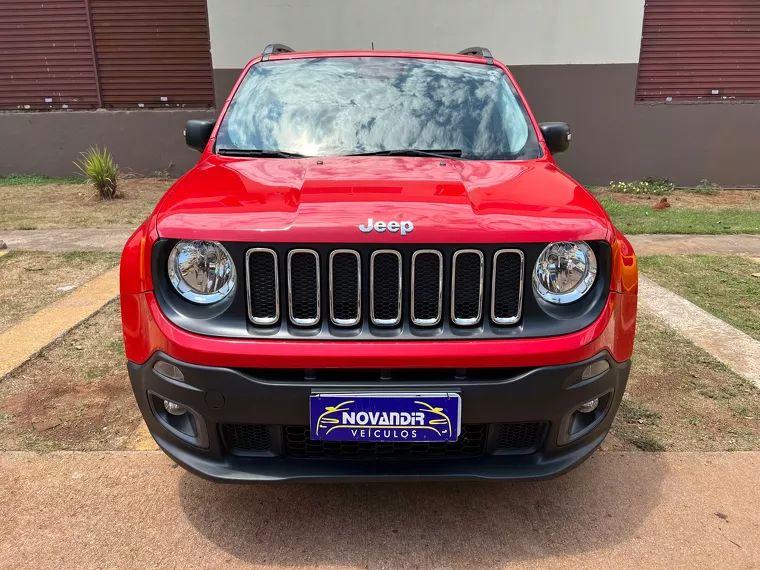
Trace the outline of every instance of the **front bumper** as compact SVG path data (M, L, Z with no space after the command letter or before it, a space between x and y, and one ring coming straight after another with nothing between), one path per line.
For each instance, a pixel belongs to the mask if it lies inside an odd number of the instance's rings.
M371 380L360 370L308 381L298 369L273 375L264 370L237 369L192 365L156 352L145 364L129 363L129 372L135 396L149 429L160 447L181 466L205 478L227 482L252 482L294 480L497 479L542 479L557 476L580 464L601 444L609 429L626 386L631 362L617 363L605 350L588 359L574 364L516 369L512 368L490 369L487 375L473 375L474 379L439 379L429 373L417 379L407 373L396 380ZM305 426L309 424L309 395L320 392L359 393L385 391L401 392L459 392L462 399L462 424L484 425L483 452L471 457L439 457L376 459L335 458L296 458L291 454L282 436L284 426ZM232 451L223 436L225 424L262 424L270 436L267 449L241 455ZM500 449L498 429L514 422L540 422L547 427L534 447L520 451ZM192 425L181 424L164 414L162 400L169 399L191 409ZM157 373L152 366L159 360L175 365L182 373L185 381L177 381ZM595 398L600 398L600 406L594 414L577 419L577 407ZM583 373L589 365L604 360L610 365L606 371L584 381Z

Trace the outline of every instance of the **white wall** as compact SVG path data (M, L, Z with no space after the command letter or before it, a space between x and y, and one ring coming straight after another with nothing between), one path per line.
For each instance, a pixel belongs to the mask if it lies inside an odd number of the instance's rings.
M298 50L369 49L373 40L376 49L452 52L474 45L490 47L496 58L509 65L638 63L645 0L392 0L208 0L213 67L240 69L269 43L284 43Z

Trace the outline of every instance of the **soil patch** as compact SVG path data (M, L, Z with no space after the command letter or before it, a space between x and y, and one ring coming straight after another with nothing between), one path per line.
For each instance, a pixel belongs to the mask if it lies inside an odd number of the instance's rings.
M127 373L121 331L118 302L114 301L93 317L70 332L34 359L21 367L0 383L0 450L21 450L51 451L59 449L88 451L124 449L127 441L141 423L141 417L132 393Z

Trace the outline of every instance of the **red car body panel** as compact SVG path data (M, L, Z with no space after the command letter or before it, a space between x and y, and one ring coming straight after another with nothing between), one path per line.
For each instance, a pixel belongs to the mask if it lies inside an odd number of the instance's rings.
M271 159L237 159L210 155L169 191L156 218L159 236L169 238L251 242L287 242L458 243L519 243L565 240L606 240L612 229L605 212L595 199L548 160L516 162L442 160L427 158L351 157L285 160ZM412 221L416 230L407 236L389 232L359 233L356 227L369 219Z
M167 192L152 215L125 246L121 276L122 310L128 359L143 363L158 349L193 363L229 366L317 366L379 367L380 359L392 358L394 366L526 366L576 361L600 349L608 349L618 362L631 358L635 325L637 278L636 258L629 242L616 230L598 201L585 189L558 168L547 148L527 102L526 107L545 157L529 161L471 161L409 157L336 157L293 159L241 158L224 157L211 153L219 121L196 167L186 174ZM613 272L609 305L593 326L572 335L539 339L492 341L398 342L391 346L386 342L327 343L215 339L184 332L164 318L153 297L150 270L150 248L157 238L166 238L250 242L381 243L524 243L563 240L605 240L613 244ZM350 51L277 54L269 60L315 57L392 57L434 59L483 63L483 57L442 54ZM399 233L358 233L357 224L366 224L368 218L414 222L414 232L402 238ZM223 116L247 69L262 60L257 57L246 66L219 116ZM524 102L524 98L507 67L494 61L508 75Z
M524 103L542 151L542 159L518 161L460 160L453 158L372 156L304 158L236 158L212 152L221 120L248 70L263 58L249 62L227 100L197 165L170 188L153 213L128 241L123 252L120 277L122 326L133 391L149 429L161 448L189 471L219 481L330 480L335 477L365 479L463 477L520 479L554 477L581 463L605 438L625 390L634 344L639 274L634 250L594 197L556 165L536 120L508 69L496 60L492 63L506 73ZM521 244L524 274L519 304L532 295L531 273L544 243L589 240L604 254L602 266L607 281L596 279L593 314L580 303L570 310L586 319L558 335L556 325L573 317L533 303L533 315L554 312L552 321L536 335L445 338L416 336L363 340L326 335L318 339L292 334L277 338L240 334L218 335L213 325L197 334L180 327L165 294L170 284L160 268L154 284L154 264L165 264L169 243L154 244L163 239L221 241L238 254L238 287L232 297L235 322L252 326L241 307L252 298L240 263L250 244L266 244L284 254L294 248L275 244L329 244L371 251L364 243L402 250L402 244L425 244L436 249L436 244L483 244L482 251L494 252L504 244ZM447 461L408 458L385 463L351 458L312 462L291 454L288 425L305 434L309 399L315 390L366 392L379 386L386 392L458 391L465 404L462 421L482 428L481 456ZM382 57L432 59L488 64L484 57L444 54L358 51L272 54L269 61L315 57ZM226 436L229 425L241 430L260 429L247 439L264 447L240 450ZM511 449L501 429L534 429L535 447L525 443ZM370 221L414 223L413 232L358 230ZM169 363L181 376L166 377L156 366ZM184 410L182 418L170 417L170 403ZM486 329L496 317L483 315L480 325ZM287 316L278 314L278 326L291 326ZM361 328L372 322L360 311ZM596 403L584 417L581 405ZM317 327L330 326L324 313ZM481 257L481 299L483 303L483 262ZM381 373L395 370L401 380ZM206 322L202 312L190 317ZM520 328L530 322L524 312ZM416 382L427 374L435 380ZM323 254L335 248L320 246Z

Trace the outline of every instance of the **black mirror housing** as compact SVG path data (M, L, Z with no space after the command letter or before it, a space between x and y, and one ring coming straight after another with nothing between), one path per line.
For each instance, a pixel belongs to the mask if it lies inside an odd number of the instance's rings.
M204 120L189 120L186 122L184 134L187 146L200 152L203 152L211 136L215 123L214 121Z
M553 155L568 150L570 144L571 136L569 125L563 122L546 122L539 125L548 148Z

